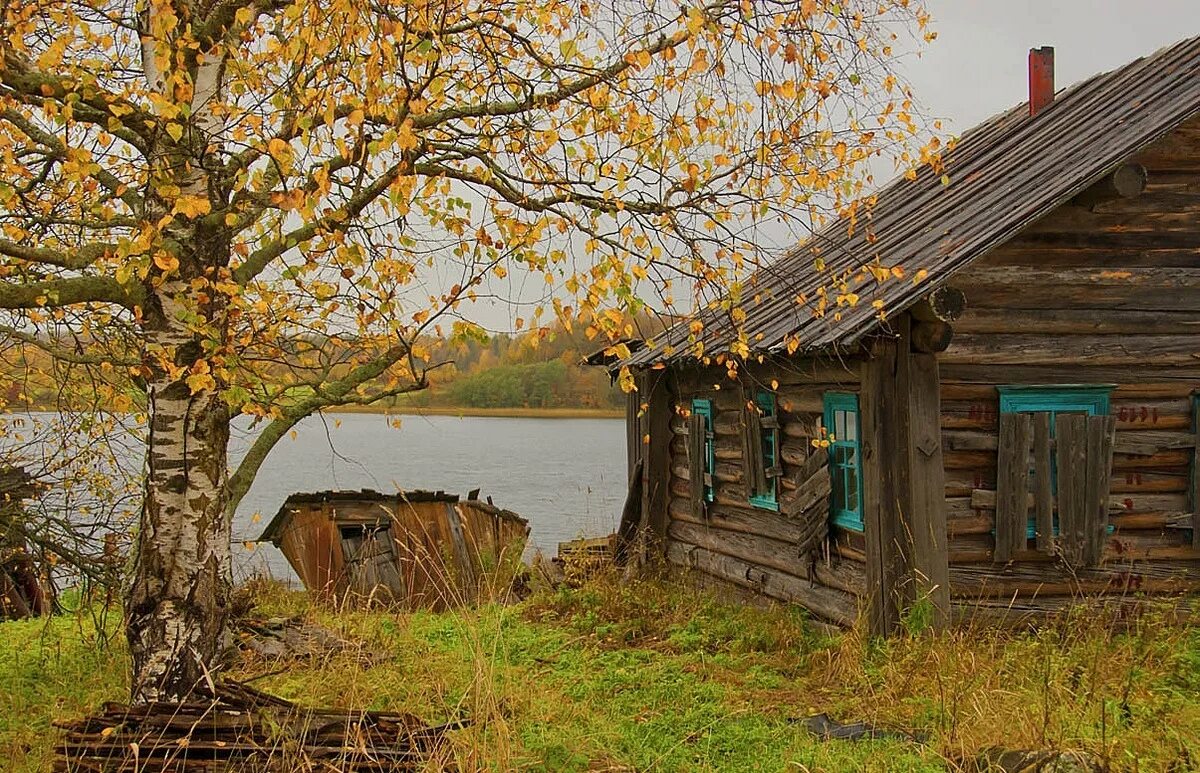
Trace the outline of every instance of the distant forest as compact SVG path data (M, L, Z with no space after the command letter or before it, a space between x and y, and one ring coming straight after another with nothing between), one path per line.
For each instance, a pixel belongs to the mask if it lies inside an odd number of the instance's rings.
M435 339L424 341L430 363L446 363L430 372L430 389L380 401L372 407L381 410L428 409L567 409L610 410L623 408L625 399L604 368L586 365L583 358L604 346L600 340L591 340L578 327L570 331L556 325L551 328L517 334L470 337L464 340ZM142 407L144 398L128 384L121 384L117 372L99 373L89 368L55 365L42 350L8 340L0 349L0 373L5 376L0 398L5 406L52 410L70 405L86 405L95 399L91 380L111 376L118 395L111 403L120 411ZM640 320L639 330L662 329L651 320ZM71 345L71 339L64 339L64 346Z
M620 388L613 384L604 368L584 365L583 357L602 346L577 332L572 333L559 328L544 337L499 334L490 337L486 342L471 341L440 346L435 359L453 360L453 364L433 372L430 389L395 400L390 407L534 408L617 409L625 404Z

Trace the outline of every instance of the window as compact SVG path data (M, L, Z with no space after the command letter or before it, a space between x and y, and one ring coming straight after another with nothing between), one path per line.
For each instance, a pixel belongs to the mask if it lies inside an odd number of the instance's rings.
M778 416L776 395L772 392L760 389L755 395L755 403L760 413L759 423L760 429L761 457L765 475L766 487L759 491L752 491L749 500L753 506L778 511L777 490L777 479L780 472L778 457Z
M1080 413L1092 416L1103 416L1109 414L1109 397L1113 387L1108 385L1064 385L1042 386L1011 385L997 387L1000 394L1000 413L1047 413L1050 417L1050 437L1055 438L1055 418L1061 414ZM1051 453L1051 470L1052 488L1057 494L1057 461L1056 454ZM1034 539L1036 531L1035 522L1031 517L1027 531L1028 539ZM1056 512L1053 523L1054 533L1058 534L1058 517Z
M829 442L830 468L832 482L831 509L834 525L858 531L864 531L862 500L860 425L857 395L849 393L826 393L824 400L824 424Z
M704 424L704 436L703 473L707 478L704 484L704 500L711 503L714 499L714 489L711 481L715 466L715 456L713 426L713 409L711 400L705 399L693 399L692 404L693 415L702 417Z

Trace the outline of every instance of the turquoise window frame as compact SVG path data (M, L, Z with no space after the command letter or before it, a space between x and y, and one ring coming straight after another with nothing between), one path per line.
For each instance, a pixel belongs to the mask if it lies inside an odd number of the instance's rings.
M713 432L713 408L711 400L697 398L692 400L692 413L704 417L705 437L705 465L704 472L711 476L715 476L715 452ZM704 485L704 492L705 501L714 502L714 486Z
M999 414L1026 413L1047 413L1051 414L1050 431L1051 438L1055 436L1056 417L1059 413L1082 412L1090 416L1104 416L1109 414L1111 392L1115 385L1007 385L997 387L1000 397ZM1057 493L1057 469L1056 458L1051 455L1053 490ZM1036 535L1036 522L1031 516L1027 529L1027 539L1034 539ZM1055 513L1053 528L1055 537L1059 532L1058 517ZM1114 530L1110 524L1109 533Z
M824 425L830 442L828 451L832 490L830 504L833 523L839 527L860 532L865 530L863 515L863 480L862 469L861 424L858 396L854 393L828 392L824 395ZM847 413L847 420L853 419L853 437L838 437L835 431L838 413ZM849 500L848 476L845 472L853 468L855 475L855 507L851 508L844 506ZM839 450L849 450L855 462L851 465L841 464L837 462Z
M761 435L764 468L769 469L778 465L778 430L774 428L762 428ZM752 506L773 511L779 511L777 495L777 477L768 477L768 491L760 494L751 495L748 500ZM764 417L777 417L778 411L777 397L775 393L767 390L758 390L755 396L755 403Z

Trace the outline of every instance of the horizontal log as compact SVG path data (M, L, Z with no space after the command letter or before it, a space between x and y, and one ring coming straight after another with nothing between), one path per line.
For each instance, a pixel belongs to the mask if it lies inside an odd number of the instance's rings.
M693 512L689 501L685 498L677 497L672 499L668 506L671 519L707 527L717 530L759 536L795 546L807 536L803 524L796 520L784 517L774 512L752 507L747 504L732 506L719 503L709 504L705 520L698 519Z
M1032 597L1075 596L1082 594L1120 594L1143 593L1174 594L1191 592L1200 589L1200 565L1186 562L1137 562L1089 569L1065 566L1059 563L1029 564L1010 564L1003 566L957 566L950 570L951 596L957 598L992 598L1021 599Z
M674 564L712 575L750 589L777 600L799 604L820 618L845 627L852 627L858 618L859 604L857 597L844 591L813 584L808 580L777 570L711 551L699 546L690 545L673 539L668 543L667 558Z
M948 364L1001 365L1013 364L1028 365L1054 365L1068 362L1083 365L1132 365L1144 363L1159 366L1200 364L1200 347L1195 334L1191 332L1175 335L1089 335L1051 336L1036 334L958 334L938 360ZM1200 286L1195 294L1200 297Z
M670 539L700 547L719 554L736 558L764 567L798 575L803 574L805 569L793 544L764 537L757 534L725 530L682 520L672 520L668 528L668 535Z
M1128 311L1108 309L1024 309L1016 313L1009 309L978 308L969 310L953 327L958 336L1005 334L1018 334L1042 336L1081 335L1183 335L1200 331L1200 311ZM1063 351L1072 351L1073 344L1066 340Z
M806 463L813 452L821 452L803 439L785 439L780 445L780 457L785 465L797 467L802 466Z
M996 436L982 431L943 431L944 448L948 449L944 454L944 464L947 470L977 470L994 474ZM1153 453L1146 453L1148 446L1134 441L1115 454L1113 460L1113 469L1117 471L1148 469L1160 470L1172 468L1186 467L1190 461L1190 452L1184 449L1159 450ZM986 448L991 445L992 450L956 450L962 448ZM1117 432L1117 443L1120 445L1122 436L1133 433ZM954 444L954 450L950 450L950 444Z
M1117 534L1130 530L1161 531L1167 529L1191 529L1191 512L1148 511L1126 514L1109 514L1109 524ZM958 515L947 520L947 532L949 536L980 534L991 534L994 528L994 520L991 510L971 510L975 515Z
M1167 310L1200 311L1200 268L1131 268L1123 270L1061 269L1027 267L1019 270L1004 266L979 266L968 268L955 277L956 284L963 288L971 308L1041 309L1046 308L1108 308L1153 311Z
M1114 494L1109 497L1109 513L1151 512L1156 511L1179 512L1186 508L1186 498L1179 494L1148 494L1144 495ZM978 510L994 510L996 505L996 491L983 489L976 489L971 493L970 502L972 508ZM1028 499L1028 506L1033 508L1033 498L1031 494Z
M1200 560L1200 551L1190 545L1190 535L1178 530L1125 531L1119 534L1114 533L1107 538L1102 559L1103 563L1118 561L1191 560ZM950 564L993 563L994 538L990 533L984 534L955 534L947 546ZM1052 555L1032 549L1033 541L1029 540L1029 549L1014 551L1011 560L1018 563L1032 562L1039 563L1054 560Z
M743 480L743 471L740 463L718 461L712 473L713 479L719 483L727 483L740 484ZM672 456L671 471L672 475L686 481L690 480L690 474L686 457Z
M1109 413L1115 417L1118 432L1134 430L1156 430L1191 429L1191 399L1140 399L1112 398L1110 402ZM999 400L959 401L943 401L940 422L943 430L971 429L998 432L999 416Z
M1124 246L1111 244L1100 250L1083 250L1065 245L1026 243L1018 237L988 255L995 259L989 264L1028 268L1094 269L1123 270L1136 267L1167 268L1173 267L1190 268L1195 266L1195 248L1158 248L1150 249L1140 246Z
M1148 397L1155 399L1166 399L1166 397L1190 397L1196 389L1196 384L1177 379L1177 382L1167 382L1160 384L1117 384L1111 393L1115 400L1144 399ZM997 401L1000 394L996 389L996 384L1015 383L999 379L1008 377L1007 369L1001 372L992 371L995 383L981 384L970 384L942 381L941 395L943 401Z
M815 565L814 572L816 580L823 585L850 593L860 597L865 596L866 592L866 576L865 565L859 561L831 558L827 560L818 560Z
M792 385L780 387L777 391L779 407L783 412L794 415L793 420L801 420L806 416L820 417L823 413L823 407L824 393L835 388L824 385Z
M940 373L943 383L994 384L1000 374L1011 384L1091 384L1118 383L1130 377L1130 368L1118 366L1097 366L1065 362L1053 365L1031 365L1017 364L1007 365L1000 369L992 365L945 362L940 364ZM1147 382L1195 384L1200 380L1200 364L1190 364L1186 366L1145 366L1137 368L1136 374Z
M1140 614L1152 612L1157 620L1163 614L1177 623L1189 623L1195 620L1197 613L1193 602L1182 598L1169 600L1116 595L1082 599L1066 596L1051 596L1010 601L999 599L979 599L968 601L958 601L952 604L951 617L954 624L961 627L979 626L1021 628L1046 623L1069 609L1075 614L1086 608L1090 617L1111 616L1115 619L1128 620Z

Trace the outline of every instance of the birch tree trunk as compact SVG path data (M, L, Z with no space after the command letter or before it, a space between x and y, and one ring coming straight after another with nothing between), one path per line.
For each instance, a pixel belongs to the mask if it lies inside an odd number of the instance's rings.
M225 647L231 577L230 554L231 524L225 508L226 457L229 437L229 410L213 389L193 394L185 378L159 373L148 385L150 416L148 466L135 569L126 618L131 661L131 687L134 701L181 700L206 679ZM178 347L177 359L185 360L194 343L178 344L179 332L168 323L158 330L147 331L148 342Z
M228 328L228 299L218 284L227 280L231 254L227 232L199 216L180 209L179 202L207 202L209 211L226 206L228 193L209 173L217 165L220 122L211 107L220 92L224 55L186 55L169 74L159 69L163 50L174 52L169 34L143 38L143 65L148 84L166 97L190 91L188 127L176 137L161 137L155 150L144 218L151 223L167 223L153 249L154 263L144 284L147 300L141 311L143 373L146 378L149 419L146 479L133 580L125 613L131 664L132 701L181 701L212 675L227 644L228 602L232 581L230 544L232 513L227 511L227 456L231 413L221 394L228 383L209 366L209 357L222 353ZM159 31L153 4L142 20L147 30Z

